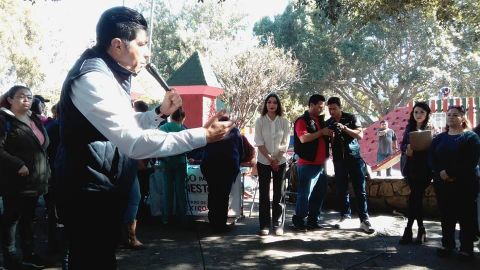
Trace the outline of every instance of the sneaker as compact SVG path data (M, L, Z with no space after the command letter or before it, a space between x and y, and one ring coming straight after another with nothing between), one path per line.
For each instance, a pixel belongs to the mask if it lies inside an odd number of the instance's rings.
M24 256L22 264L27 267L39 269L45 268L45 261L41 257L36 254L30 254L32 255Z
M276 227L274 230L275 235L278 236L282 236L284 235L284 231L282 227Z
M364 231L365 233L370 234L374 233L375 231L372 226L369 220L367 219L363 221L362 220L360 227L360 229Z
M270 234L268 233L270 233L268 228L263 228L259 231L259 235L262 236L266 236Z
M348 216L342 216L339 220L334 226L335 228L340 229L345 228L345 223L349 221L352 218Z

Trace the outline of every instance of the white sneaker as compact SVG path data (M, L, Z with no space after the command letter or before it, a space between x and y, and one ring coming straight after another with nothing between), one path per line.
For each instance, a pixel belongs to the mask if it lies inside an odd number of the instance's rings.
M362 222L361 221L360 228L360 229L364 231L365 233L370 234L374 233L375 231L372 226L369 220L367 219Z
M351 220L351 217L347 216L342 216L339 220L334 226L334 227L338 229L345 228L346 223L350 220Z

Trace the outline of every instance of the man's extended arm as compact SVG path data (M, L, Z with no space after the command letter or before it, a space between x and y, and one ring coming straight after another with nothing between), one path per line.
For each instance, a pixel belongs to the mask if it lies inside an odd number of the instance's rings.
M136 118L128 96L110 76L97 72L91 72L74 81L72 88L71 98L73 103L80 112L109 140L119 148L119 150L132 158L138 159L167 156L173 155L189 151L195 148L202 147L207 143L206 132L206 128L196 128L183 131L176 133L167 133L154 129L142 129L139 124ZM150 111L150 120L155 119Z

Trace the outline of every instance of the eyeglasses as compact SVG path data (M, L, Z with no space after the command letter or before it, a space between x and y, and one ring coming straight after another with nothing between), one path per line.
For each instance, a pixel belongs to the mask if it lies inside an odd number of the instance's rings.
M23 95L14 96L14 99L27 100L31 100L29 101L33 100L33 96L29 95L25 95L21 94Z
M465 114L466 112L466 108L465 110L464 106L460 105L452 105L448 107L448 110L455 109L459 111L460 113Z

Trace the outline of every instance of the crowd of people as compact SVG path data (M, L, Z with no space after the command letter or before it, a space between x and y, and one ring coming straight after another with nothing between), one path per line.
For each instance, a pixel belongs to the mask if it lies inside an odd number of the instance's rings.
M124 231L126 245L134 249L145 248L136 237L136 217L146 192L142 183L148 169L145 162L150 158L160 158L164 166L166 199L164 213L165 223L175 222L183 226L187 225L185 182L186 176L187 152L202 147L201 170L208 183L208 218L214 232L227 232L228 198L232 184L238 177L241 162L245 162L247 144L223 110L210 118L203 127L187 129L183 124L185 117L180 96L174 89L167 91L161 105L150 111L145 104L137 103L133 106L129 95L131 78L145 66L150 56L148 48L147 23L140 13L125 7L115 7L104 12L97 25L97 41L94 47L85 51L71 69L63 85L60 101L52 110L58 117L54 119L45 117L45 97L33 95L32 90L24 86L14 86L2 96L0 115L0 160L2 177L0 184L3 207L1 228L3 260L5 269L21 269L25 266L42 269L46 262L35 253L33 226L36 208L40 195L46 198L50 232L53 236L58 222L66 227L66 249L63 269L117 269L115 253ZM430 109L426 103L420 102L413 107L400 147L406 161L402 171L411 189L408 211L408 222L399 244L422 243L427 239L423 221L422 200L426 187L433 181L441 214L442 244L437 254L443 257L451 255L455 248L455 224L460 222L460 259L473 259L473 240L478 227L474 216L479 177L480 137L471 129L462 106L453 106L447 110L447 130L434 137L430 147L420 151L412 148L408 134L413 131L428 130ZM307 110L293 124L294 150L297 157L297 196L291 229L302 231L322 229L319 219L327 193L326 161L332 155L340 217L335 227L341 229L352 217L348 185L352 184L361 230L369 234L375 232L369 218L366 185L366 165L361 156L359 140L363 137L362 126L355 115L344 111L340 98L315 94L309 98ZM257 163L260 196L259 235L283 235L285 220L285 175L291 124L286 120L279 96L273 93L265 98L260 116L255 123L255 143L258 148ZM385 159L397 137L388 130L388 123L384 121L380 135L385 137L385 152L379 153L379 160ZM16 229L18 224L22 258L16 247ZM416 219L418 226L418 237L413 242L412 227ZM49 248L56 249L56 239L49 238ZM330 118L325 120L324 107L328 107ZM273 198L270 202L270 183L273 182ZM158 127L169 116L172 121ZM176 220L169 219L174 211ZM451 162L452 158L463 162Z

